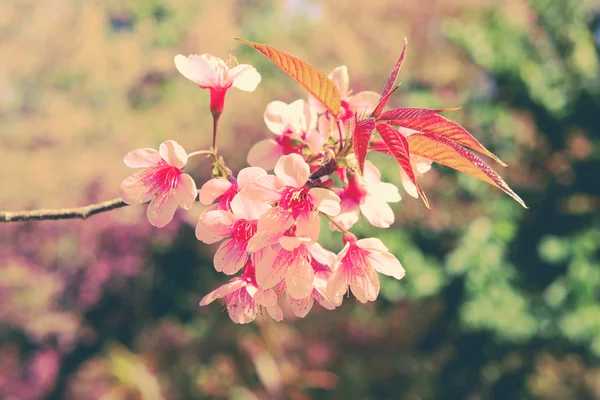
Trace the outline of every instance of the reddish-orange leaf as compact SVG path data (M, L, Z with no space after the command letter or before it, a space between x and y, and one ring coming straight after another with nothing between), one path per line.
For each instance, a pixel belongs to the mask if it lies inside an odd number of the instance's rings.
M378 117L378 121L399 120L420 118L427 115L438 114L442 112L449 111L458 110L459 108L436 109L416 108L398 108L386 111Z
M409 118L389 120L387 123L401 127L411 129L424 134L435 134L450 140L451 141L463 145L479 152L492 158L503 166L508 166L504 162L486 148L465 129L458 124L434 113L425 114L418 118Z
M427 208L430 208L427 198L414 173L410 159L409 144L404 136L394 128L384 123L376 124L376 128L390 152L395 158L410 180L416 187L418 192L425 204Z
M410 153L416 155L427 158L439 163L480 179L501 189L519 203L525 208L528 208L523 201L506 183L503 179L480 158L476 154L444 137L433 134L413 134L407 137Z
M368 150L369 144L370 139L375 128L375 121L372 117L364 120L357 121L353 135L354 152L361 172L362 173L364 169L364 163L366 159Z
M381 113L385 107L393 91L393 87L396 81L401 67L404 60L407 46L406 39L405 37L405 44L402 51L400 56L396 64L394 69L388 79L385 85L378 104L373 112L371 116L377 118Z
M267 45L252 42L239 38L235 39L257 50L273 62L310 92L315 97L335 116L338 115L341 102L340 94L336 85L325 75L309 64L299 59L284 52Z

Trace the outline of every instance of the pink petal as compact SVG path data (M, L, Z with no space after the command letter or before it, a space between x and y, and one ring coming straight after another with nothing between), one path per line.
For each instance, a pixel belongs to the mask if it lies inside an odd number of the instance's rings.
M320 188L313 188L309 190L309 194L312 198L315 205L317 209L325 214L332 216L336 216L341 211L340 199L332 190Z
M240 64L233 68L228 71L228 76L232 83L232 86L244 91L248 91L250 92L254 91L261 80L261 76L254 67L244 64Z
M265 289L270 288L278 284L284 277L290 266L291 259L289 256L287 251L276 248L269 247L263 250L263 256L261 260L257 262L256 269L256 279L257 283L260 287Z
M221 272L227 275L232 275L238 272L246 263L248 258L248 254L246 250L246 242L233 239L226 239L219 247L214 257L214 266L216 271Z
M316 242L318 240L320 228L320 220L319 213L315 211L315 212L304 213L300 214L296 222L296 236L306 238Z
M381 181L381 174L379 170L373 163L368 160L365 161L365 162L363 175L365 183L368 184L372 184L377 183Z
M326 290L327 297L331 299L336 298L341 298L347 291L347 283L344 275L344 271L339 268L333 272L329 280L327 285Z
M264 290L258 290L253 297L256 302L265 307L272 307L277 305L277 294L271 289L266 289Z
M228 314L233 321L240 324L245 324L253 321L256 317L258 311L258 307L256 307L253 300L248 296L243 297L233 297L227 305Z
M381 96L377 93L370 91L364 91L356 94L351 97L350 102L350 109L360 116L369 116L373 111L378 103Z
M229 180L222 178L213 178L208 181L203 185L199 191L199 199L201 203L205 205L209 205L213 203L216 199L224 194L233 185Z
M283 232L276 232L265 231L261 232L257 232L254 236L252 236L248 242L247 251L253 253L258 251L268 246L278 243L279 238L282 236Z
M284 249L291 252L292 251L302 245L308 244L311 240L307 238L304 238L292 236L283 236L279 238L279 243L283 249Z
M308 103L312 110L319 114L323 114L327 112L327 108L324 106L322 102L312 95L310 93L308 96Z
M222 210L214 210L201 214L195 231L197 239L207 244L211 244L216 242L231 234L231 227L235 221L233 216L230 212Z
M313 287L314 272L312 266L306 257L296 250L294 253L296 256L293 260L286 274L286 289L291 298L300 299L304 298L312 293Z
M279 305L276 305L271 307L267 307L267 311L270 316L276 321L282 321L283 319L283 313Z
M311 294L302 299L295 299L291 297L287 297L295 317L304 318L309 312L312 309L314 301L313 297L311 292Z
M345 229L349 229L359 220L360 216L360 209L358 204L351 200L346 200L341 202L341 212L333 218L335 222L342 226ZM330 223L330 229L334 231L340 230L336 226Z
M373 268L365 268L365 276L353 276L350 280L350 287L352 292L359 302L364 303L376 300L380 289L379 279L377 274Z
M244 195L255 201L268 203L278 201L281 197L279 190L284 186L280 179L272 175L260 177L246 184L243 191Z
M338 88L341 98L344 99L348 97L349 87L349 75L348 71L347 66L343 65L342 66L336 67L328 76L334 83Z
M418 191L415 184L411 181L407 174L401 169L400 170L400 174L401 180L403 187L407 194L414 198L419 198Z
M365 238L365 239L361 239L356 242L356 245L360 248L368 252L388 252L388 249L379 238Z
M331 268L335 264L336 257L335 253L322 247L318 242L314 242L309 246L307 248L312 257L318 262Z
M266 170L270 170L274 168L278 160L284 154L283 149L275 140L267 139L266 140L260 141L252 146L247 156L247 161L250 166L262 168Z
M231 209L234 215L238 219L244 219L248 221L252 221L257 220L267 211L272 208L266 203L258 202L251 199L246 195L242 192L236 194L230 204Z
M177 198L170 193L165 195L154 198L149 205L147 209L147 217L151 225L158 227L163 227L171 221L178 206Z
M159 150L160 155L168 164L180 169L182 169L187 163L188 158L187 154L183 148L176 142L172 140L167 140L160 145Z
M149 188L145 186L142 179L143 177L142 173L138 173L128 177L124 179L120 186L120 191L124 202L131 205L134 204L142 204L147 202L151 200L154 196L152 192L148 192Z
M226 284L221 286L208 294L200 301L199 305L202 306L208 305L218 298L222 298L229 294L235 292L233 291L239 290L246 284L242 279L235 279Z
M184 173L180 177L180 179L174 193L178 201L179 206L186 210L189 210L195 202L197 195L197 190L195 182L189 174Z
M388 252L371 252L367 257L373 269L380 273L386 275L391 276L399 280L405 276L405 271L398 259Z
M124 158L124 162L128 167L135 168L142 168L155 166L157 164L162 160L159 154L156 150L149 148L144 148L142 149L138 149L128 153Z
M238 174L237 179L237 184L240 191L245 187L247 183L252 181L260 177L267 176L267 172L263 169L258 167L248 167L241 170Z
M275 233L284 232L291 227L294 223L294 219L291 213L279 207L275 207L270 209L263 214L258 221L258 226L257 228L258 232L269 231L267 232Z
M276 176L281 179L286 186L290 186L295 188L299 188L305 185L309 178L310 174L310 170L308 164L304 161L303 157L297 154L290 154L281 157L277 163L274 170Z
M321 150L325 144L329 136L329 131L322 131L315 128L310 128L306 135L305 141L313 152L317 152Z
M190 55L188 58L188 71L191 77L190 79L197 83L200 86L204 88L210 88L221 87L221 81L220 77L223 76L227 68L224 62L216 57L208 54L199 55Z
M375 227L384 228L389 228L394 221L395 216L392 210L388 204L378 199L374 196L366 196L360 206L360 211L370 224Z

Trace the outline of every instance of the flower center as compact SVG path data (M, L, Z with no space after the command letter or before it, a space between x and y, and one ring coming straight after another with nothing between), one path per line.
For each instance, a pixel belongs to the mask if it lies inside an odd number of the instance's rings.
M350 104L347 100L342 100L341 103L339 111L338 118L341 121L345 123L349 121L354 115L354 113L350 108Z
M362 199L366 196L367 192L362 185L360 185L356 178L352 179L349 179L349 183L344 189L341 195L345 199L350 200L357 204L361 204Z
M169 164L162 159L161 162L155 166L148 169L143 173L142 181L148 189L148 193L155 193L157 197L167 194L175 188L177 187L182 172L180 169Z
M237 183L233 183L226 192L221 195L218 199L218 208L216 209L223 210L227 210L227 211L231 210L230 204L233 199L238 192L238 187Z
M275 140L282 149L283 155L296 154L301 154L302 150L302 144L300 143L293 144L291 135L287 134L283 134L283 135L275 137Z
M294 218L296 218L302 214L311 212L314 208L314 204L308 190L304 187L300 188L295 188L287 185L283 190L279 204L280 207L291 213Z
M234 239L247 242L256 232L257 228L257 221L249 221L242 219L236 221L233 225L233 229L232 236Z

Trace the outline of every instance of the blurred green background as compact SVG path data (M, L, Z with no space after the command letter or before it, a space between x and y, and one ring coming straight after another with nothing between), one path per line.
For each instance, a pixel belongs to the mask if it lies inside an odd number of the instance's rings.
M531 209L525 210L494 187L445 168L436 168L421 180L433 210L408 196L395 206L397 217L394 227L381 231L360 223L356 234L379 236L402 262L408 274L401 282L383 277L380 299L365 306L350 298L333 313L315 308L304 320L264 321L245 326L233 324L218 303L201 309L197 305L202 296L227 280L210 265L215 248L198 243L192 227L200 209L179 216L161 231L148 225L141 206L118 210L82 221L15 223L0 226L0 398L5 399L497 399L600 399L600 81L599 77L600 3L596 0L452 0L349 2L345 0L213 1L177 0L84 1L74 0L1 0L0 6L0 210L82 205L115 197L121 180L131 172L122 163L123 155L135 147L157 147L162 140L175 139L189 151L208 147L212 136L207 94L176 73L173 55L205 52L255 65L264 79L254 94L230 90L222 119L221 151L231 168L245 167L245 155L253 143L269 136L262 115L268 101L307 98L301 87L254 51L232 40L235 35L284 49L327 73L338 65L347 64L353 91L381 90L407 36L410 48L399 79L404 82L390 105L420 107L463 107L450 115L511 166L499 171ZM373 157L387 180L399 184L397 166L387 157ZM209 162L196 157L189 166L200 184L209 176ZM325 234L322 241L336 251L338 243Z

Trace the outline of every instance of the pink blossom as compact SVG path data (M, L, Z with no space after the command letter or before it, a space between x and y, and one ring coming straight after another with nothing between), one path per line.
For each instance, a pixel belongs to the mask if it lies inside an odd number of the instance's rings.
M228 283L218 288L204 297L200 302L200 306L208 305L218 298L223 298L230 317L234 322L242 324L248 323L252 321L259 315L264 315L264 309L274 320L281 321L283 318L282 310L277 303L277 294L271 289L262 289L257 285L255 277L255 268L251 261L248 261L241 276L232 278Z
M398 188L390 183L381 182L381 173L369 160L365 162L363 178L357 174L348 174L348 184L337 192L341 200L341 211L333 220L347 230L358 221L360 213L364 216L371 225L381 228L388 228L394 221L394 214L388 203L401 201L401 197L398 192Z
M248 183L243 192L250 198L255 201L267 203L277 203L277 206L272 208L262 215L258 223L258 232L266 232L271 235L284 232L296 223L296 235L300 237L316 238L318 234L319 222L318 211L331 216L337 215L340 210L340 199L334 192L328 189L314 187L310 188L306 186L310 176L310 170L308 165L299 154L290 154L280 158L274 169L275 175L262 176Z
M320 150L327 138L316 129L317 115L304 100L300 99L289 104L279 101L272 102L267 105L264 115L265 123L270 131L277 136L273 139L266 139L255 144L250 150L247 157L248 164L261 167L267 170L273 169L281 156L291 154L302 154L302 150L305 144L314 152Z
M410 159L413 170L416 177L420 177L431 169L432 161L423 157L411 154ZM402 184L404 189L411 197L418 198L419 196L417 189L415 185L409 178L402 168L400 168L400 176Z
M240 193L235 196L230 204L231 211L223 210L212 210L205 212L200 216L196 229L196 237L207 244L211 244L221 240L227 238L219 247L214 258L214 266L217 271L230 275L237 273L246 263L250 255L247 250L249 240L253 237L256 231L258 218L271 208L268 204L255 202Z
M184 56L180 54L174 57L174 60L177 70L186 78L196 83L202 88L208 88L211 94L210 107L212 112L220 114L223 109L226 91L231 87L235 87L241 90L250 92L254 91L261 80L260 74L250 65L242 64L232 67L221 59L208 54Z
M347 233L344 237L345 246L342 251L338 254L333 273L330 278L327 289L330 298L335 298L347 292L349 286L355 297L361 302L373 301L377 298L380 287L377 272L399 279L404 277L405 271L398 260L393 256L379 239L374 238L362 239L357 241L355 236Z
M237 179L231 177L227 179L223 178L213 178L206 182L199 190L199 202L205 205L211 205L214 201L218 201L217 205L214 209L231 211L230 203L236 194L245 187L247 183L262 176L267 176L266 170L256 167L249 167L241 170L238 174Z
M182 172L188 160L187 152L178 144L170 139L161 144L158 151L148 148L135 150L127 154L124 159L125 164L132 168L144 168L144 170L125 179L121 185L121 194L126 204L141 204L150 201L147 211L148 220L153 226L162 227L171 221L178 206L188 210L192 207L197 195L196 185L190 175Z
M329 265L333 265L336 257L334 253L325 249L319 243L313 243L308 249L311 256L310 260L314 273L313 288L310 294L303 298L297 299L291 296L287 290L286 280L282 280L277 287L278 292L284 296L290 305L295 316L303 319L311 310L315 301L324 308L328 310L332 310L341 304L343 297L338 295L335 299L330 299L326 290L331 273Z
M349 87L349 74L346 66L342 65L334 69L328 76L336 85L340 93L341 99L341 105L339 113L337 117L342 123L343 134L344 135L350 121L355 115L362 116L369 116L376 106L380 99L380 95L372 91L365 91L353 94ZM313 96L309 95L309 105L319 114L325 114L320 117L318 122L319 126L318 130L328 135L328 132L333 128L333 119L322 103ZM338 136L334 135L335 139Z

